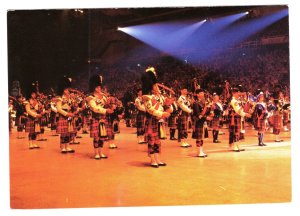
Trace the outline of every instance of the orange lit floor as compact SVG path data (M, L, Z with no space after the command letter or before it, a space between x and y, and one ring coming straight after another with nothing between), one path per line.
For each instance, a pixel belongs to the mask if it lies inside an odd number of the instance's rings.
M269 146L263 147L257 146L256 131L247 128L245 141L239 144L247 150L239 153L227 151L228 133L226 129L222 129L226 134L218 136L222 142L218 144L212 143L212 134L204 143L208 158L196 158L195 140L189 139L193 147L187 149L179 147L177 141L164 140L162 157L167 164L167 167L153 168L149 167L149 159L147 155L147 144L137 144L135 128L127 128L121 123L121 133L116 136L117 149L109 149L105 146L104 151L110 158L97 161L93 159L93 152L92 141L87 134L80 134L83 138L78 140L81 144L71 146L77 151L73 154L61 155L59 148L59 137L50 135L50 130L46 129L46 137L48 141L38 142L41 147L39 150L28 150L27 139L17 139L15 129L10 136L10 175L11 207L24 209L43 208L102 207L131 206L188 205L247 203L268 203L291 202L291 153L290 132L282 132L281 137L285 142L275 143L273 135L268 132L265 136L265 143Z

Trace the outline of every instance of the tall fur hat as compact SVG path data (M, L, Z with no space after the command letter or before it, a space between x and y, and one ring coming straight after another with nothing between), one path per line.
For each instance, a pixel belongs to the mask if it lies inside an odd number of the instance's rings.
M90 78L89 83L89 92L94 92L96 87L99 86L103 87L102 86L103 80L102 76L98 75L94 75Z
M72 83L72 78L68 77L64 75L59 81L58 86L57 93L58 95L62 95L65 89L70 88Z
M151 94L152 89L153 85L157 83L157 78L155 70L153 67L149 67L146 69L146 73L143 74L141 78L142 84L142 91L143 95Z

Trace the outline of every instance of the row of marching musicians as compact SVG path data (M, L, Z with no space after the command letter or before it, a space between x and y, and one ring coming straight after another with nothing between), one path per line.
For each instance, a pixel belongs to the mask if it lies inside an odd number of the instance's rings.
M269 101L271 105L265 106L263 94L259 94L257 103L251 105L250 109L246 112L240 100L241 90L239 87L231 88L231 94L227 104L221 103L218 95L213 95L213 101L207 101L206 96L206 91L200 88L196 89L194 94L195 98L188 100L186 87L182 87L181 94L176 101L174 98L164 97L161 93L161 89L169 90L174 96L174 92L169 88L158 83L155 70L154 68L148 68L142 76L142 88L136 101L136 105L140 111L137 116L137 133L139 140L143 137L148 146L148 155L151 159L151 166L156 168L167 164L160 160L161 144L161 137L165 134L164 127L164 122L168 119L170 130L170 135L174 139L175 130L178 129L178 141L182 147L187 147L191 145L187 143L187 120L190 115L193 121L193 137L196 141L197 151L197 156L205 158L207 155L203 148L204 141L203 137L205 125L208 121L212 122L214 142L219 142L218 137L220 120L224 115L228 119L229 127L229 146L232 151L238 152L244 150L239 148L238 144L245 117L255 119L255 125L258 130L258 138L260 146L264 146L263 139L263 134L265 130L266 120L273 113L273 132L277 134L276 141L280 141L278 136L280 132L283 106L278 98ZM63 77L58 84L57 96L52 101L52 106L58 116L56 124L56 131L60 136L60 151L64 154L76 152L69 146L76 136L76 131L71 120L77 116L80 110L89 110L91 114L90 125L90 135L93 139L94 157L97 160L107 158L103 151L104 143L109 143L110 147L117 147L113 143L115 131L114 124L115 119L119 117L123 111L119 101L113 97L109 97L107 93L103 91L102 82L102 76L96 75L91 77L89 84L89 95L85 96L83 106L74 108L71 96L74 89L71 88L71 78ZM40 147L36 144L37 135L42 134L40 120L45 114L45 109L40 109L40 103L36 97L36 91L32 90L29 99L25 102L26 114L27 112L26 130L29 134L28 139L30 149L36 149Z
M275 142L279 142L284 141L279 138L280 131L282 127L282 123L285 123L285 130L287 130L288 115L290 104L285 99L282 92L279 90L273 94L266 94L258 90L255 97L251 93L246 94L241 85L230 88L230 96L222 103L219 96L214 93L209 101L207 93L204 89L196 88L191 98L186 86L181 87L180 91L181 95L175 98L173 90L158 83L155 70L153 67L147 69L142 79L142 89L138 89L138 96L134 102L138 111L136 120L138 143L148 143L149 153L151 160L151 164L155 167L160 166L160 160L157 159L161 148L160 139L166 139L165 125L167 121L170 132L170 140L176 140L175 135L176 130L178 130L178 142L181 147L192 147L187 141L188 135L188 119L192 119L192 127L193 129L192 138L196 140L197 156L203 158L207 157L203 147L204 141L204 137L208 122L212 127L213 143L220 143L218 139L220 124L223 120L227 121L229 129L229 149L235 152L245 151L237 145L240 139L245 139L245 121L250 119L258 133L258 146L267 146L264 142L264 133L269 126L273 126L273 134L275 134ZM162 95L159 88L169 90L172 96Z
M95 159L108 158L102 151L104 141L109 142L109 148L118 148L114 142L115 136L119 129L118 123L123 111L122 103L119 100L105 92L101 89L102 83L102 76L92 76L89 84L90 94L86 95L71 87L72 79L65 76L58 83L57 95L50 100L47 107L41 99L43 94L39 92L36 83L31 84L27 90L28 99L24 101L16 99L16 107L18 115L16 122L18 131L22 131L23 124L25 126L25 130L28 134L28 143L29 149L39 149L38 141L44 141L48 140L42 137L48 121L53 135L60 135L60 151L64 154L76 152L70 146L70 144L79 144L75 137L82 138L76 134L79 130L77 121L80 114L82 123L80 124L83 129L83 133L87 133L87 126L89 125L90 135L93 139L93 143L95 155ZM74 96L80 96L80 100Z

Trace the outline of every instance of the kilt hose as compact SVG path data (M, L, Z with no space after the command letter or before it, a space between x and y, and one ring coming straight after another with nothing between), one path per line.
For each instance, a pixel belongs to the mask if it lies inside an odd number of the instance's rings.
M237 115L231 115L229 119L229 144L231 144L235 142L238 142L239 140L241 128L241 116Z
M145 134L145 120L146 116L145 112L139 111L138 112L136 118L137 135L137 136L141 136Z
M159 136L158 125L158 121L155 116L151 116L147 115L146 117L145 130L145 141L148 142L148 155L161 152L161 144Z
M182 114L178 116L178 142L181 142L181 139L186 139L188 137L187 126L188 113L186 113L182 111Z
M279 111L275 111L273 115L273 134L278 135L280 132L280 130L282 126L282 113Z

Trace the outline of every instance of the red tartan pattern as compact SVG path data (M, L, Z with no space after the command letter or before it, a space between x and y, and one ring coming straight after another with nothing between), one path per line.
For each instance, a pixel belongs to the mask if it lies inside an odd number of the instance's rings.
M233 125L231 121L231 117L230 115L229 122L229 132L235 133L234 134L239 136L240 135L241 127L241 117L237 115L235 115L234 118Z
M59 120L58 118L56 132L58 134L65 134L69 133L69 130L67 117L65 117L61 115L59 115Z
M220 122L220 118L218 118L214 117L211 122L212 122L212 129L215 130L219 130Z
M278 129L280 130L282 126L282 115L279 111L275 111L277 112L274 112L273 119L273 127L274 129Z
M255 121L255 125L254 125L256 130L263 131L265 130L266 126L266 120L264 119L258 119Z
M30 133L35 133L35 125L34 120L30 119L32 118L27 118L26 124L25 127L25 132Z
M182 133L187 133L187 122L188 116L185 114L181 114L183 115L179 115L178 118L178 126L177 124L179 131L180 135Z
M178 128L177 127L177 116L173 116L171 115L168 119L168 127L174 129Z
M155 144L160 144L159 134L158 129L158 120L153 116L149 117L147 117L145 127L145 141L152 145Z
M192 138L194 139L201 140L203 139L203 131L204 131L203 127L195 127L194 129Z
M91 119L90 128L90 137L95 139L98 140L107 140L107 139L112 137L112 128L108 126L108 123L105 117L104 115L101 119L104 123L107 135L107 137L100 137L99 130L99 121L101 121L95 118L93 118Z

